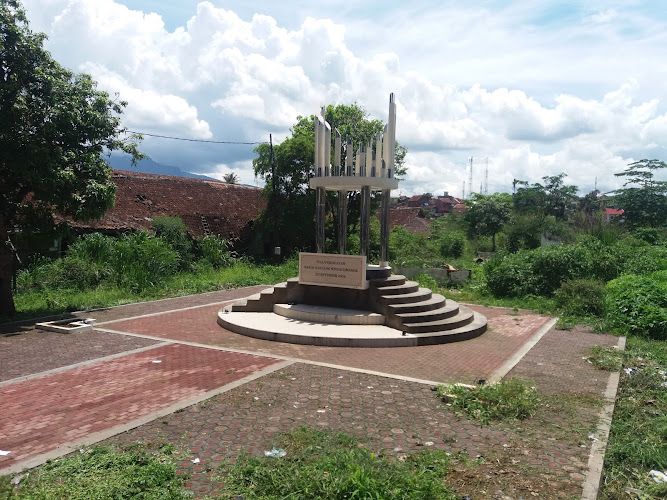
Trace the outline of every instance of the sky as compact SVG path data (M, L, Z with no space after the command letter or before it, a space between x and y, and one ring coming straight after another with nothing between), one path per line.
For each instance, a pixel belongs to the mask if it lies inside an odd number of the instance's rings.
M315 114L321 105L358 103L374 118L387 121L389 93L395 93L397 105L397 141L408 148L406 177L395 194L447 193L459 197L470 192L467 168L473 157L472 192L511 192L513 179L540 183L542 177L566 173L565 183L578 186L580 196L596 188L605 193L623 186L623 179L613 176L632 162L646 158L667 159L667 2L631 0L544 0L354 1L228 0L23 0L33 30L48 34L45 46L56 60L70 69L91 74L101 88L129 103L121 119L129 130L198 140L259 142L284 140L298 116ZM259 185L252 172L253 146L177 141L146 136L139 148L157 162L221 179L224 174L234 172L243 183Z

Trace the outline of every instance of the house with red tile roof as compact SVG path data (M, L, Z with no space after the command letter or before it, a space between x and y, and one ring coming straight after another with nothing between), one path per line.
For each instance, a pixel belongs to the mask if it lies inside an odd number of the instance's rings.
M390 208L389 215L389 227L392 228L399 226L409 232L416 234L428 234L430 230L430 219L423 217L423 212L421 208L415 207L408 207L400 206Z
M624 210L619 208L606 207L604 211L604 218L605 222L609 222L613 219L624 214Z
M229 240L245 237L255 220L266 206L266 202L259 188L202 179L150 174L120 170L113 170L112 179L117 186L115 206L106 212L100 219L85 222L68 220L70 226L82 232L97 231L108 233L145 230L150 228L152 218L158 216L176 216L182 219L191 237L199 238L209 234L217 234Z

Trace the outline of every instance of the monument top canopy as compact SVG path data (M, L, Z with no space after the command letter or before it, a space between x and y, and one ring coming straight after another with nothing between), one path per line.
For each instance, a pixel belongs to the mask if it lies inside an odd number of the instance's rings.
M315 176L309 180L310 187L316 190L316 245L318 255L325 252L325 190L338 191L338 243L340 256L346 254L347 226L347 197L349 191L360 191L360 255L368 256L370 230L371 190L382 191L382 199L380 235L381 242L380 267L388 267L390 192L398 187L398 182L394 177L395 155L396 106L393 93L389 97L389 110L387 124L382 132L377 133L368 143L359 145L355 156L352 140L346 142L344 159L342 155L342 136L336 129L334 140L334 165L331 164L332 128L325 120L325 110L321 109L315 120Z
M353 143L349 140L345 145L345 156L341 154L343 150L341 134L336 129L334 140L334 164L331 163L332 130L330 124L325 121L323 109L316 115L315 124L315 176L310 179L310 188L324 188L328 190L359 190L363 187L369 187L374 190L389 190L398 188L398 181L394 179L395 159L396 104L394 103L394 93L390 94L388 118L384 131L377 134L366 144L360 145L355 156Z

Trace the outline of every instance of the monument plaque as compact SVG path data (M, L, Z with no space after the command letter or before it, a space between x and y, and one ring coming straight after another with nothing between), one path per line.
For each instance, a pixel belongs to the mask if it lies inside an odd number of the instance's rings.
M299 284L316 285L335 287L359 289L367 289L369 285L366 279L366 257L358 255L349 255L300 252L299 257Z

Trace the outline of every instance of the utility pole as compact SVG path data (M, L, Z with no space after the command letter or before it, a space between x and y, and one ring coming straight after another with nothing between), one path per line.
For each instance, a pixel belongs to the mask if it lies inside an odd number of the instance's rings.
M275 172L276 170L272 139L272 134L270 134L270 152L271 174L272 189L271 196L271 208L273 221L272 234L272 242L274 259L278 260L280 255L278 252L279 244L277 226L277 184Z

